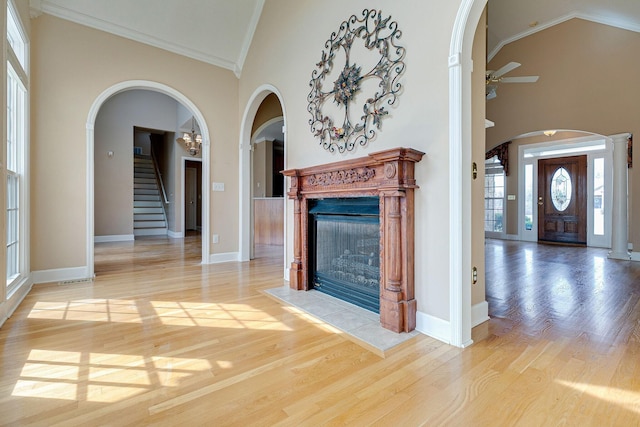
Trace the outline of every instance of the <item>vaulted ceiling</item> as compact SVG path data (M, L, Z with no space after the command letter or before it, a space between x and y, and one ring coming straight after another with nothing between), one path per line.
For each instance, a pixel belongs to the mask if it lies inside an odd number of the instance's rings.
M489 60L506 44L572 18L581 18L633 31L640 32L640 1L636 0L488 0L488 39L487 43Z
M257 0L30 0L33 17L45 13L115 34L231 70L239 76L265 1ZM503 45L532 33L575 17L582 18L640 32L640 0L489 0L488 25L488 54L491 59Z
M264 0L30 0L32 17L44 13L121 36L231 70L239 76L263 7Z

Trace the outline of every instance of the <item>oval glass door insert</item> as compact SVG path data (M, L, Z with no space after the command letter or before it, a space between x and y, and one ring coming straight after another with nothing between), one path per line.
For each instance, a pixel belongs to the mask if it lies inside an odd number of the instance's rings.
M552 178L551 185L551 197L554 207L559 211L564 211L570 205L572 194L572 184L570 176L564 167L561 167L557 169Z

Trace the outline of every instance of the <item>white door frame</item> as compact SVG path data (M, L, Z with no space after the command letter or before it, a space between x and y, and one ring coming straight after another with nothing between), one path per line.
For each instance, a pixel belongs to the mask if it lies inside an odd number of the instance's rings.
M460 347L465 347L473 343L471 336L471 280L467 280L471 275L472 268L471 249L472 245L471 222L472 218L471 183L472 122L471 93L472 53L475 30L488 0L462 0L455 19L450 46L448 62L449 70L449 226L450 239L449 244L449 312L450 344Z
M518 147L518 158L520 167L518 173L518 186L520 197L518 203L518 240L538 242L538 230L537 211L535 203L538 192L538 160L543 159L577 155L586 155L588 164L587 169L587 246L610 248L612 233L613 182L613 143L611 138L603 135L593 134L587 136L562 140L522 145ZM594 202L593 176L594 172L593 164L594 158L604 158L605 178L605 197L603 201L605 211L604 226L604 236L596 236L593 232L594 214L593 210ZM532 226L532 230L526 230L524 222L525 200L525 168L527 164L532 164L534 208ZM589 149L580 150L580 147L589 147L594 142L602 142L605 148L597 150ZM548 154L534 155L534 157L524 158L527 151L540 151L542 150L548 151ZM562 147L575 149L571 153L561 154L552 153Z

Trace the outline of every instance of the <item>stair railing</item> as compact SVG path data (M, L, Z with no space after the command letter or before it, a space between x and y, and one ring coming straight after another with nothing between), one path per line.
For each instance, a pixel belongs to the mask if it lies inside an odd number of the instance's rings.
M156 174L156 178L160 185L164 200L164 203L168 205L170 202L167 197L161 173L160 172L158 167L158 163L154 153L153 150L150 150L152 159L152 161Z

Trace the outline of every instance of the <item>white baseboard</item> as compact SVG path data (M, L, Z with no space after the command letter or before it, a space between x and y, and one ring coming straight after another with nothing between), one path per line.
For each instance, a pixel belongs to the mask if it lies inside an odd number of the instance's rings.
M640 252L631 252L630 255L630 260L633 261L640 261Z
M240 252L229 252L231 253L209 254L209 264L212 264L228 262L239 262L240 258Z
M471 307L471 327L474 327L489 320L488 311L488 305L487 301L483 301L477 304L476 304Z
M288 267L284 269L284 280L288 282L290 279L290 268Z
M88 276L88 268L84 265L83 267L67 268L33 271L31 274L32 281L34 284L49 283L54 282L77 281L92 280L93 278Z
M184 233L182 232L178 232L170 230L167 230L167 236L170 238L174 238L178 239L180 238L184 238Z
M633 260L633 254L628 252L618 252L610 251L608 254L607 258L609 259L624 260Z
M508 240L519 241L520 239L519 235L515 234L506 234L503 236L503 240Z
M94 243L115 242L130 241L134 241L134 236L133 234L129 234L127 235L111 235L95 236L94 238Z
M419 311L416 312L416 330L435 339L445 342L446 344L450 344L450 337L451 333L450 326L450 322L441 319Z

